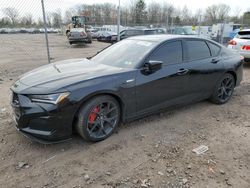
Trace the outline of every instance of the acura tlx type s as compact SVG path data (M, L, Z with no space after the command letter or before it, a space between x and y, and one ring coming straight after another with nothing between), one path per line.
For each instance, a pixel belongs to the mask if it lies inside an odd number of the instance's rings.
M86 59L78 59L68 60L44 66L27 73L18 79L11 88L13 97L11 103L13 108L16 127L21 133L38 141L47 142L55 142L64 140L71 137L74 129L87 141L101 141L110 136L121 121L126 122L169 107L184 105L207 99L210 99L213 103L220 104L226 103L231 97L235 87L239 85L242 79L243 60L240 55L210 40L187 36L169 35L153 35L133 37L119 42L105 49L93 57Z

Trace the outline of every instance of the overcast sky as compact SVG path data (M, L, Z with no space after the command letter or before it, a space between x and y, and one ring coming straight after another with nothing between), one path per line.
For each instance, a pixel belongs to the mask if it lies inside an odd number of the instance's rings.
M164 2L164 1L172 4L176 7L182 8L185 4L189 9L191 9L193 13L199 8L204 9L208 6L213 5L211 4L225 3L231 6L231 15L234 15L236 10L237 10L241 9L241 13L245 11L250 8L250 0L226 0L228 1L222 0L156 0L146 0L146 3L149 3L153 1L158 2ZM0 0L0 17L4 16L3 15L1 10L4 8L9 7L16 7L23 16L26 13L31 13L36 17L41 17L42 14L41 9L41 0ZM48 11L52 11L58 9L58 8L64 11L69 8L73 7L75 5L84 3L88 4L99 3L110 2L108 3L118 4L118 0L44 0L45 2L47 12ZM121 6L124 5L129 4L130 0L121 0Z

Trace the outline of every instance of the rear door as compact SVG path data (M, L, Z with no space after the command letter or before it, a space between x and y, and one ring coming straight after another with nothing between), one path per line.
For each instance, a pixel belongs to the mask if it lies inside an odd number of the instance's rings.
M220 49L221 47L211 42L201 39L184 39L184 59L187 64L187 68L189 71L189 75L190 77L188 85L189 85L189 90L188 92L192 100L197 100L200 98L205 98L210 96L218 80L224 72L224 66L222 60L220 56Z

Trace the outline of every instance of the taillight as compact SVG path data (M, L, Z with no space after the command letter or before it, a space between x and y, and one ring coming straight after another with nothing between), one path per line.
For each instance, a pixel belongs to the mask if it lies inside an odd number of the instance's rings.
M81 31L80 36L86 36L86 35L83 31L82 33Z
M237 45L236 41L232 40L231 40L227 43L230 45Z
M250 50L250 46L249 45L245 45L241 47L243 50Z

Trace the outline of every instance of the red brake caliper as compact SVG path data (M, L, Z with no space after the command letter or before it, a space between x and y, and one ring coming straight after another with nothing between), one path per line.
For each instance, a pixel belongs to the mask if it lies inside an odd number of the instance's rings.
M97 116L97 113L100 112L100 108L99 107L95 107L92 111L89 116L89 121L92 125L93 124Z

